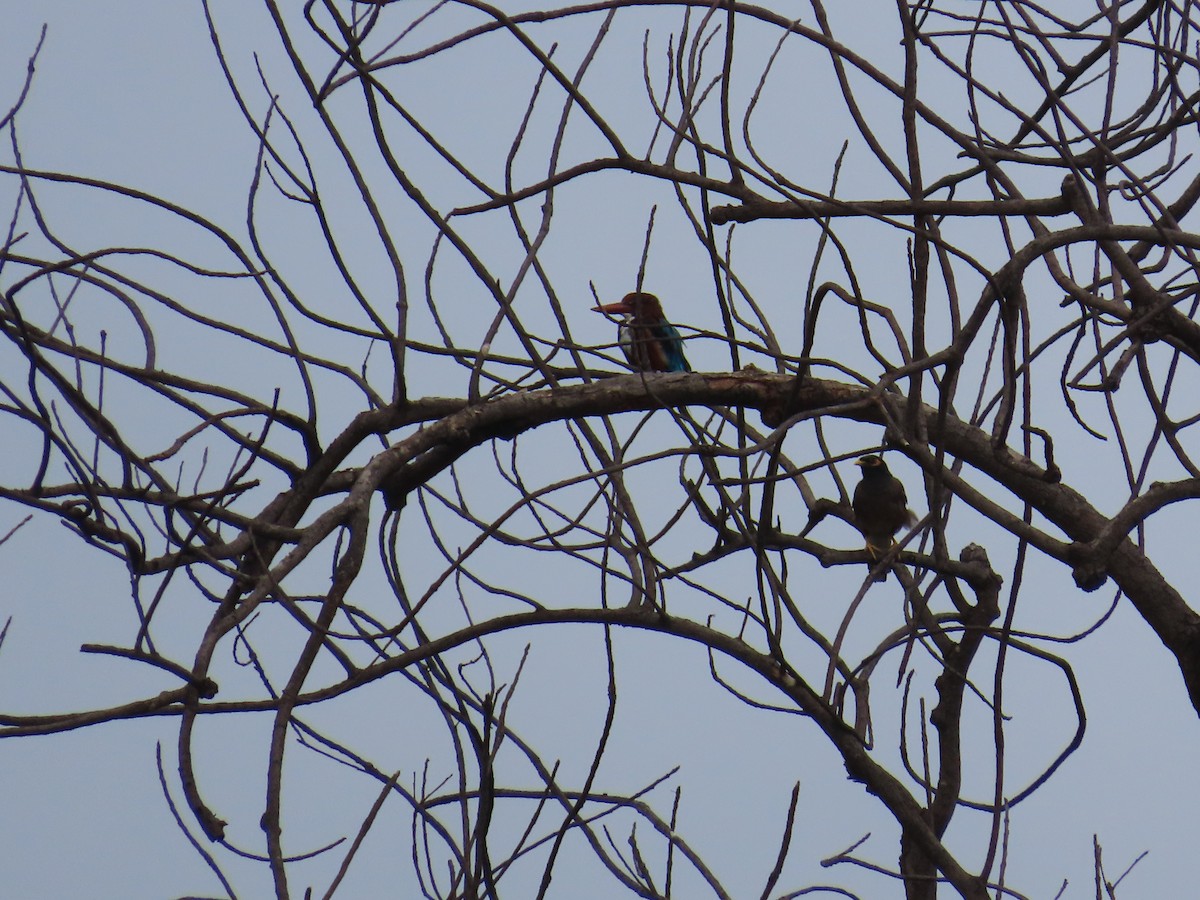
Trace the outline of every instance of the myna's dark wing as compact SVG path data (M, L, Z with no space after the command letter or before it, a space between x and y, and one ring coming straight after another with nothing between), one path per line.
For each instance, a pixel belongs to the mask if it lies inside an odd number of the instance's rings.
M911 521L911 513L907 507L906 492L901 481L889 473L882 476L864 477L856 487L852 503L858 528L863 534L870 548L881 551L891 545L895 533Z

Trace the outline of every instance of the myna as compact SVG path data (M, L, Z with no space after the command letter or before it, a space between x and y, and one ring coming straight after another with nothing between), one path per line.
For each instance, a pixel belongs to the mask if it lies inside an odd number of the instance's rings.
M916 523L916 516L907 507L906 492L901 481L891 474L884 460L879 455L869 454L858 459L855 464L861 468L862 479L855 488L852 504L856 526L866 539L866 548L872 559L878 559L894 545L894 534L902 528ZM876 576L876 581L886 581L886 572Z

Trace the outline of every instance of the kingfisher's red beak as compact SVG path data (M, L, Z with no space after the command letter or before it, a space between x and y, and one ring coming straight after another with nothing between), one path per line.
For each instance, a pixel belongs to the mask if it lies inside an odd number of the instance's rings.
M624 298L623 300L594 307L592 311L596 311L612 315L627 315L633 312L632 306Z

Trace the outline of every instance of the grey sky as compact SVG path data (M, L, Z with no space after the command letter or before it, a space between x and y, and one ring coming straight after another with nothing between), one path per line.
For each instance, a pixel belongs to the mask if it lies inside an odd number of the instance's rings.
M0 40L0 111L15 101L43 21L48 32L17 128L25 166L110 180L167 198L246 240L246 208L257 148L220 75L199 4L55 0L8 9ZM821 870L816 864L872 831L864 856L892 866L898 830L883 808L847 779L839 760L804 718L752 710L712 684L704 651L645 634L617 634L622 707L599 785L632 792L680 764L680 830L738 896L756 895L773 862L791 786L801 782L797 847L782 884L838 883L876 897L879 879L847 866ZM1200 879L1195 849L1200 731L1174 663L1124 601L1087 641L1062 646L1084 690L1088 716L1084 746L1012 817L1008 879L1035 897L1049 897L1069 878L1067 897L1091 896L1092 834L1101 840L1110 876L1149 850L1126 885L1129 897L1171 897ZM131 898L220 895L220 887L169 817L155 770L155 744L161 741L170 788L177 804L176 720L167 716L0 743L1 863L5 896ZM13 620L0 655L0 711L14 715L68 711L128 702L176 686L167 677L130 662L78 653L81 643L127 645L137 630L125 568L46 518L36 517L1 548L0 618ZM555 227L542 259L565 296L572 336L583 347L613 342L613 325L591 312L590 281L606 300L624 293L636 272L649 207L661 204L647 280L679 323L716 333L721 325L710 272L664 187L616 174L558 189ZM587 764L603 713L606 686L600 633L570 626L553 637L508 633L489 645L510 682L527 641L534 644L511 712L515 728L570 770ZM403 91L449 145L499 184L504 159L536 73L496 39L414 75ZM764 148L783 163L802 153L814 188L827 190L841 142L849 137L847 196L899 196L855 138L818 54L781 60L782 75L758 115ZM454 773L441 721L389 679L310 716L410 782L430 759L431 783ZM162 245L200 265L232 270L234 261L213 238L132 202L44 185L38 194L61 237L74 247ZM260 817L270 715L205 719L197 745L205 793L242 849L263 854ZM353 194L258 5L216 1L214 11L236 78L265 114L266 91L255 91L254 57L311 149L327 190ZM298 855L354 833L379 788L312 753L291 749L288 763L287 848ZM1050 666L1017 656L1007 676L1008 784L1019 788L1070 741L1069 693ZM304 209L266 186L257 207L263 247L317 310L363 329L370 323L345 293ZM742 225L734 240L739 263L798 353L801 298L819 233L809 222ZM213 372L266 398L276 386L293 403L301 390L292 369L268 357L228 353L193 326L173 333L167 313L155 312L159 356L189 374ZM606 114L647 141L650 131L640 65L642 31L652 26L651 51L661 56L679 14L648 10L622 23L602 48L597 73L612 78ZM1069 635L1093 623L1113 599L1113 586L1082 595L1064 570L1032 558L1015 627ZM407 809L392 805L343 888L344 896L411 895ZM272 319L242 283L200 281L149 259L126 263L194 307L269 333ZM433 275L463 346L477 345L495 310L467 268L444 247ZM385 259L359 206L334 204L346 257L380 310L395 307ZM363 155L403 244L408 288L417 307L433 234L367 152ZM1105 512L1128 499L1114 458L1081 440L1057 447L1068 480ZM529 553L494 563L532 593L569 605L594 606L598 587ZM181 582L169 590L158 636L166 654L188 661L211 610ZM1155 519L1156 561L1179 585L1196 583L1194 528L1182 506ZM865 224L856 236L879 243L874 265L859 270L868 296L908 298L903 239ZM813 559L796 557L793 577L814 579L813 620L834 631L863 573L820 570ZM133 399L114 383L111 398L145 453L164 448L180 430L178 413ZM856 660L901 621L895 580L871 593L847 640ZM90 341L103 328L116 350L137 347L137 324L114 303L85 295L72 316ZM878 10L834 23L894 70L896 41L892 4L865 4ZM413 140L407 162L443 208L478 201L479 196ZM483 217L462 226L501 279L512 279L520 260L510 226ZM322 437L331 438L366 402L347 380L329 374L318 385ZM437 358L413 358L412 396L465 396L469 373ZM962 510L960 541L985 544L999 572L1010 571L1014 544L978 515ZM895 656L873 691L876 743L895 756ZM355 372L365 364L367 340L328 338L304 324L299 333ZM267 868L224 854L220 860L245 898L271 893ZM733 560L710 582L734 599L754 593L752 562ZM696 370L728 370L730 356L719 340L701 337L687 345ZM217 681L234 697L255 695L257 683L225 650ZM327 885L341 850L297 867L291 890ZM489 486L488 469L462 474L474 502L501 508L514 499ZM26 473L38 444L30 434L14 434L0 471ZM552 897L611 897L583 859L578 884L558 883ZM349 87L334 105L350 139L362 135L361 94ZM989 821L963 812L953 823L952 847L976 846ZM560 336L532 288L517 301L550 342ZM849 425L834 434L840 453L878 441L880 429ZM541 140L517 157L518 182L535 180L546 167ZM264 619L257 648L286 661L298 637L281 630L276 644ZM971 718L973 747L990 760L991 718L980 704ZM551 477L557 435L519 445ZM854 530L830 520L815 536L833 547L858 547ZM966 796L986 802L992 774L986 764L969 771ZM417 584L435 577L443 562L428 548L411 563ZM415 307L409 337L438 342L429 311ZM375 347L366 368L374 389L387 392L386 357ZM8 345L0 354L0 380L21 382L23 366ZM329 551L298 578L315 593L328 575ZM579 57L586 34L562 28L564 60ZM0 500L0 535L24 518L24 509ZM924 512L918 472L898 466L914 505ZM787 451L810 462L820 456L810 436L796 438ZM895 136L895 105L879 99L880 130ZM566 146L583 154L597 139L580 126ZM0 177L0 208L11 210L18 183ZM805 523L796 500L779 514L793 531ZM667 600L688 611L695 595L673 584ZM693 549L678 531L664 540L683 561ZM738 38L773 50L772 39L747 27ZM1059 397L1035 397L1048 417L1062 414ZM660 812L669 812L673 782L653 795ZM501 333L492 349L515 351L513 336ZM980 249L984 262L999 264L1004 250ZM229 465L228 451L214 448L213 469ZM513 763L513 784L537 784ZM377 570L361 587L387 590ZM833 496L832 480L815 474L819 489ZM721 672L737 684L742 674L725 662ZM787 98L785 74L802 86ZM192 456L184 482L201 474ZM281 485L258 492L258 507ZM446 533L469 542L469 528Z

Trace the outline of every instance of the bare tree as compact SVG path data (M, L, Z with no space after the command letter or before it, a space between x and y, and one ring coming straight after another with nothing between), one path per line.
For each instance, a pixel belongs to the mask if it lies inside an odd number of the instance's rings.
M230 897L239 893L233 862L257 854L280 898L304 895L296 874L312 854L333 862L315 891L327 897L375 854L412 861L402 891L430 897L580 896L585 882L605 896L740 896L745 877L763 897L859 896L792 867L800 853L873 884L869 896L1031 897L1008 877L1010 811L1045 787L1083 740L1088 689L1072 662L1119 603L1131 606L1173 657L1193 708L1200 709L1200 620L1163 564L1200 488L1192 447L1199 343L1196 235L1181 224L1198 198L1196 5L1138 0L1056 10L1026 2L805 5L798 18L743 3L613 1L509 13L483 3L309 2L302 11L265 0L275 36L258 61L224 43L239 26L206 7L215 56L258 152L241 219L218 222L137 187L44 168L21 151L24 92L2 119L11 150L2 170L11 217L1 251L5 534L31 512L67 526L57 558L83 568L114 556L129 569L125 638L82 647L146 670L146 694L79 712L3 716L0 737L24 738L155 716L175 738L160 756L165 800ZM857 827L890 835L852 846L795 846L799 785L758 818L775 863L760 872L724 872L692 844L681 798L706 788L673 771L610 771L669 734L669 724L622 733L618 716L646 685L620 652L632 631L699 648L681 705L722 694L825 744L881 814ZM597 306L633 290L658 294L697 371L629 371ZM864 549L850 501L855 458L883 451L920 517L891 548ZM263 774L253 812L213 802L211 737L220 722L252 716L270 735L236 757ZM287 772L348 772L376 798L330 846L309 844L312 781ZM1065 747L1046 736L1034 772L1005 765L1012 718L1052 693L1071 710ZM69 236L61 201L112 204L162 237L128 244L95 221L88 245ZM1109 591L1079 627L1042 627L1035 608L1078 592ZM602 690L548 712L556 675L536 666L541 653ZM824 757L798 757L789 781L840 778ZM423 769L399 760L398 746L440 730ZM1006 694L1023 662L1039 662L1033 693ZM256 847L225 833L234 815L263 829ZM1096 896L1117 896L1095 843ZM0 553L22 553L16 530Z

